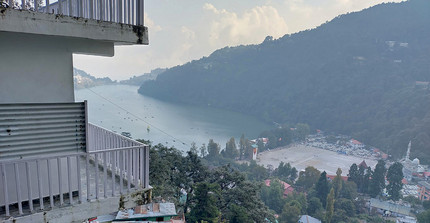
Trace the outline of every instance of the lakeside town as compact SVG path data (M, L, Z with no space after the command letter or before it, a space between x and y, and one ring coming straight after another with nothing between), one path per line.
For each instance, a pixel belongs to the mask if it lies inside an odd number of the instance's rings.
M322 131L317 130L317 134L309 135L305 141L293 144L288 146L262 152L255 156L256 162L272 171L276 167L282 162L289 163L300 171L305 171L306 166L312 166L321 171L327 172L327 180L332 181L336 176L336 172L337 168L342 169L342 179L347 182L349 176L348 172L351 164L355 163L361 166L365 169L369 167L374 168L378 160L385 160L387 167L396 162L389 160L390 155L381 151L380 149L370 146L350 137L342 135L334 136L325 136ZM387 200L389 196L386 189L384 189L381 197L375 198L368 197L366 205L370 212L377 213L386 220L391 220L397 223L417 223L416 214L424 211L415 205L411 200L430 201L430 177L429 166L420 164L419 158L411 160L410 155L411 149L411 143L410 141L407 148L405 148L405 156L401 159L396 161L401 163L403 167L403 176L401 194L402 199L397 201ZM283 181L286 196L294 191L293 186ZM386 178L386 186L389 183ZM270 185L267 181L265 185ZM315 222L320 222L317 218Z

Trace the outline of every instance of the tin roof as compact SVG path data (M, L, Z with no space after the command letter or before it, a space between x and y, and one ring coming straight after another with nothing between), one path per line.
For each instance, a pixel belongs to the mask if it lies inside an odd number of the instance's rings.
M302 215L299 220L298 222L301 223L321 223L321 221L308 215Z

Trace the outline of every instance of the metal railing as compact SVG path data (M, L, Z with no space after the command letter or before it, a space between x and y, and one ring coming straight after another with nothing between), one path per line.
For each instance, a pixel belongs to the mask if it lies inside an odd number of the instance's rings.
M144 24L144 0L50 0L8 0L9 7L17 9L28 10L44 13L51 13L61 15L92 19L132 25L143 26Z
M19 215L49 208L59 207L66 205L114 196L149 187L149 149L146 145L111 132L99 127L89 124L90 148L88 152L84 153L4 161L0 162L0 185L3 189L0 193L0 207L4 207L4 216Z

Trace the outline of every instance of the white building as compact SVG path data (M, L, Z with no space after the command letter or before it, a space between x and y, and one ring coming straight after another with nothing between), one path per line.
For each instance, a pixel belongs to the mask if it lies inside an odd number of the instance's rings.
M150 200L149 171L149 148L143 144L88 123L87 102L75 102L73 84L73 53L103 56L114 56L114 45L148 44L148 30L143 24L143 0L44 0L41 5L24 0L17 1L9 0L2 3L0 7L0 181L0 221L21 222L62 222L81 221L90 217L117 211L121 207L131 207L136 205L135 200L140 204Z

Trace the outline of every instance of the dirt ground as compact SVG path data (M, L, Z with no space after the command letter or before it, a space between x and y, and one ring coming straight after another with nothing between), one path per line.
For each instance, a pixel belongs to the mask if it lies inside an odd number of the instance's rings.
M342 176L347 176L350 166L354 163L358 164L362 162L363 158L339 154L331 151L308 146L302 145L294 145L296 146L285 147L263 152L257 155L257 163L266 167L271 164L275 169L279 164L280 162L289 163L299 171L304 170L308 166L312 166L322 171L326 171L330 175L335 175L338 167L342 168ZM368 166L375 167L377 160L368 158L363 160L365 160Z

